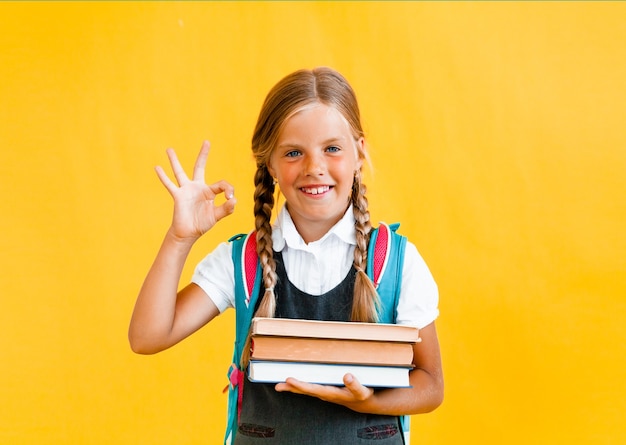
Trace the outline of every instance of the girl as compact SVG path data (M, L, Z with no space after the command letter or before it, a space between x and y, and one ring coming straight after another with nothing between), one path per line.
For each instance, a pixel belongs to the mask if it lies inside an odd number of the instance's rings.
M376 322L377 293L365 272L370 225L365 186L361 182L362 166L368 155L355 94L345 79L331 68L297 71L283 78L266 96L251 142L256 161L254 208L258 255L262 268L263 289L255 316ZM422 341L414 346L414 368L409 375L412 387L374 390L360 384L354 376L346 374L343 387L317 385L291 379L275 385L245 382L238 430L234 436L235 445L263 443L297 444L359 444L363 443L404 444L397 416L429 412L443 401L443 381L436 327L438 295L435 282L415 247L407 242L396 323L419 326ZM161 167L156 168L157 175L174 199L173 221L138 296L129 329L130 346L136 353L149 354L164 350L192 334L234 303L234 271L230 243L222 243L197 266L191 283L178 292L182 269L194 242L235 209L234 187L224 180L206 186L203 178L210 145L205 141L195 164L192 179L188 178L171 148L167 152L178 186L169 178ZM287 201L277 216L275 226L270 225L277 185ZM223 193L226 202L216 206L215 197Z

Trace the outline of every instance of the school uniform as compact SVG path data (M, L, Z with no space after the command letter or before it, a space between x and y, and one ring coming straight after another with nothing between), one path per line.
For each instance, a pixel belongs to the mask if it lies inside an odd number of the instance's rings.
M273 242L278 280L275 290L277 297L276 317L342 321L350 320L355 273L352 263L355 243L354 217L351 207L337 224L320 240L307 244L301 238L287 210L283 208L273 229ZM325 402L313 397L285 392L275 392L273 384L250 383L247 379L244 383L239 429L235 437L234 445L246 445L272 443L314 445L337 444L367 444L374 440L381 445L399 445L404 443L398 417L357 413L340 405ZM403 272L402 286L398 304L397 323L425 327L438 317L438 294L436 285L424 261L411 243L407 243ZM204 289L221 312L234 305L234 270L231 257L231 244L223 243L197 266L192 281Z

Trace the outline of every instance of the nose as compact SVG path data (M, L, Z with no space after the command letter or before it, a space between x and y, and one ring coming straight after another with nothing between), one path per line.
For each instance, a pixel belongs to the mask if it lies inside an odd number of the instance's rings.
M323 175L326 170L326 163L323 155L318 153L314 153L309 155L306 157L304 174L311 176L316 176Z

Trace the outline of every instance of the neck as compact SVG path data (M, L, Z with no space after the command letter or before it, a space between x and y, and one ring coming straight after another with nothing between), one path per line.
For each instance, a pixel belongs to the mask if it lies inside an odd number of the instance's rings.
M334 224L329 225L325 224L310 224L312 223L299 224L294 221L294 223L298 232L306 244L308 244L319 240L331 229Z
M345 212L336 218L333 219L313 220L303 218L298 215L295 215L290 212L289 214L297 231L307 245L308 244L319 240L327 234L344 216Z

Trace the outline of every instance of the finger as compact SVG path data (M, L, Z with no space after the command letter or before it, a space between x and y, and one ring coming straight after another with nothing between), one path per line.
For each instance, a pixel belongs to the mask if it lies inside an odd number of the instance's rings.
M346 388L352 393L353 397L357 400L364 400L368 398L372 393L374 391L370 388L363 386L353 375L348 373L349 374L344 375L343 381Z
M285 382L279 383L275 385L275 389L280 392L288 391L294 393L310 395L315 395L315 391L314 387L318 387L320 385L316 385L305 382L303 382L293 378L287 378Z
M166 151L168 158L169 158L171 167L174 174L179 185L181 185L185 182L189 180L182 166L179 161L175 152L172 148L168 148Z
M161 182L166 188L172 196L177 188L177 187L170 179L161 166L156 166L155 169L157 175Z
M285 391L312 396L328 401L345 399L345 395L344 390L335 386L310 383L291 378L287 378L286 382L280 383L275 386L275 389L280 392Z
M222 192L228 201L234 197L234 188L231 184L224 180L222 180L212 184L208 187L214 195L218 195Z
M200 181L204 182L205 174L205 170L206 162L210 148L210 144L208 141L204 141L199 154L194 165L193 178L194 181Z

